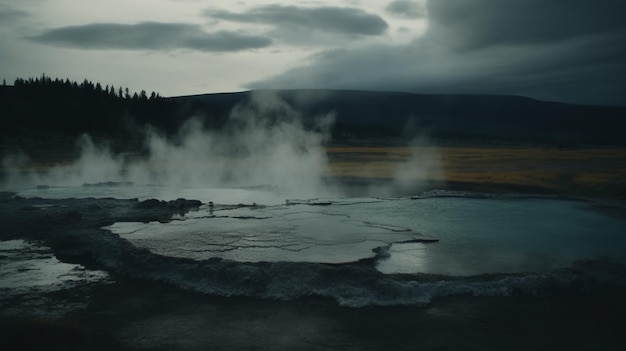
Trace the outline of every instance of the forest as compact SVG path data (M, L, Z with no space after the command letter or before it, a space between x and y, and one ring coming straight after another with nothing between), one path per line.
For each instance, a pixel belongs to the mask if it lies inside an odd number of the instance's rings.
M129 119L140 121L148 119L159 125L167 126L168 108L171 104L157 93L152 92L149 97L145 91L131 93L128 88L109 86L103 86L99 83L94 83L86 79L80 83L66 79L52 78L42 75L41 77L25 79L21 78L16 79L13 86L3 85L0 89L0 102L2 109L1 128L3 136L27 133L33 131L44 131L69 135L78 135L84 133L113 136L120 132L120 127L129 121Z
M350 143L383 139L390 144L399 139L410 139L417 135L458 142L547 144L562 147L574 147L588 145L626 145L626 106L590 106L540 101L525 97L500 95L457 95L335 90L277 90L272 92L301 116L305 126L312 126L311 119L315 116L331 113L335 119L330 132L334 143ZM72 149L76 138L85 133L97 140L105 141L116 151L141 150L144 134L148 128L167 137L175 137L181 126L191 117L200 120L204 128L218 130L228 119L235 106L249 104L255 91L170 97L163 97L157 92L133 92L121 86L105 85L86 80L79 82L44 75L27 79L17 78L11 86L4 81L0 88L0 143L3 153L22 150L30 154L41 149Z

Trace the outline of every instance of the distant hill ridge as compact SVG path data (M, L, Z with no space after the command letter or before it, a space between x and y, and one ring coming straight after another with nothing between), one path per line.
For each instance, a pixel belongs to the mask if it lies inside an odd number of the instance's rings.
M583 144L614 145L626 145L626 107L590 106L540 101L524 97L497 95L455 95L339 90L270 90L263 93L274 93L306 118L330 112L335 113L335 122L332 132L335 141L375 137L410 137L418 133L445 139L483 139L519 142L546 143L565 146ZM123 145L130 143L138 129L150 125L168 135L174 135L183 122L192 116L200 117L207 128L218 128L224 124L234 106L249 103L254 92L222 93L163 98L153 92L149 98L145 93L123 96L112 88L104 89L93 84L82 87L68 87L66 80L58 84L23 84L19 86L0 86L0 138L6 142L17 135L37 133L47 133L71 136L87 133L116 141Z
M470 138L505 140L519 142L539 142L555 144L584 144L626 145L626 107L576 105L556 102L546 102L519 96L493 95L457 95L338 90L273 90L273 92L307 117L334 111L335 115L335 137L340 138L350 136L358 137L379 136L409 136L422 133L441 138ZM179 104L186 105L188 110L198 114L209 113L213 110L228 110L237 104L248 101L253 91L235 93L195 95L171 98Z

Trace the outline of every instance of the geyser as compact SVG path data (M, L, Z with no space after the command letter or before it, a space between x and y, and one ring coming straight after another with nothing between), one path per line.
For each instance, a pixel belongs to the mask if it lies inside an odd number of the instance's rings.
M80 149L80 156L76 161L35 171L25 154L7 156L3 161L4 189L17 190L43 185L50 186L79 186L87 184L118 182L142 186L151 185L169 189L170 198L177 189L204 188L255 188L267 190L283 198L341 197L342 193L340 183L327 181L330 166L324 146L329 140L334 118L332 111L316 116L305 116L273 91L252 92L248 101L233 108L224 126L218 130L205 128L201 116L190 117L174 136L167 136L148 125L134 135L143 135L143 151L127 154L113 153L106 143L96 143L87 135L80 137L76 144ZM433 175L439 180L441 169L437 149L426 146L428 138L421 136L413 139L410 145L412 152L405 160L394 160L395 170L387 182L364 187L357 196L405 196L423 189ZM364 179L368 178L368 165L363 165L359 172Z
M305 128L302 115L272 92L254 92L249 102L233 109L225 126L219 130L208 130L204 128L199 118L190 118L182 127L175 138L168 138L148 126L145 133L144 152L139 156L113 154L106 145L95 145L91 138L85 135L80 138L77 144L81 151L79 159L70 164L59 165L37 172L29 169L29 161L26 155L15 155L4 158L5 188L30 187L43 184L51 186L75 186L105 182L132 182L139 185L156 185L168 187L271 187L291 196L311 197L326 194L321 178L327 170L328 162L323 146L329 135L329 129L333 122L332 113L311 118L315 128Z

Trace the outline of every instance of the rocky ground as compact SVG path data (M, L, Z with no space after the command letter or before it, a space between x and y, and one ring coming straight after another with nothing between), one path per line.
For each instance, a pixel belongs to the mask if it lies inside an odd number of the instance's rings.
M378 350L382 349L405 350L528 350L555 349L586 350L591 349L622 350L626 345L621 332L626 306L622 290L595 291L588 294L576 293L537 297L455 297L438 299L425 306L346 308L338 306L335 301L317 298L308 298L288 302L247 298L215 297L182 290L166 284L133 278L131 269L128 274L112 273L107 281L50 293L47 301L65 303L80 302L74 310L55 316L33 313L5 313L10 304L29 303L25 300L4 301L0 321L0 336L4 350L125 350ZM108 240L113 234L100 228L118 221L169 221L175 213L184 213L202 204L192 200L160 201L156 200L74 199L56 200L16 198L13 194L3 193L0 197L0 240L23 239L46 243L60 260L81 264L91 269L104 268L84 253L97 256L99 245L129 245L120 240ZM120 246L120 255L136 250Z

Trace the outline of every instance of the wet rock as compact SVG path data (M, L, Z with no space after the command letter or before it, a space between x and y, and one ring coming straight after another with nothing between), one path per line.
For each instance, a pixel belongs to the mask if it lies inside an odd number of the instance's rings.
M91 204L87 207L89 211L98 211L102 210L102 207L97 204Z
M328 206L332 205L332 202L322 201L316 201L312 202L309 202L308 205L313 206Z
M422 243L424 244L435 243L439 242L439 239L433 238L412 238L414 239L404 240L406 241L395 242L396 244L413 243Z
M372 253L373 252L376 254L375 259L383 258L385 257L389 257L390 255L389 251L391 247L391 245L385 245L387 246L383 246L377 247L372 249Z
M0 191L0 200L6 200L15 198L15 193L13 192Z
M80 212L77 210L72 210L65 215L65 221L71 223L76 223L81 221L82 220L82 216Z
M136 208L145 209L150 209L158 207L162 205L162 202L156 199L149 199L140 202L135 206Z
M20 206L19 211L30 212L38 212L39 210L39 209L31 205L32 206L27 206L21 207Z
M122 182L106 181L108 182L89 183L85 183L81 186L86 187L113 187L128 186L132 186L135 184L132 182Z
M180 198L179 199L170 201L168 202L168 206L171 208L180 209L197 208L201 206L201 202L198 200L188 200Z
M155 209L160 208L164 209L185 210L192 208L198 208L203 204L198 200L194 200L178 199L165 202L154 199L150 199L139 202L135 207L141 209Z

